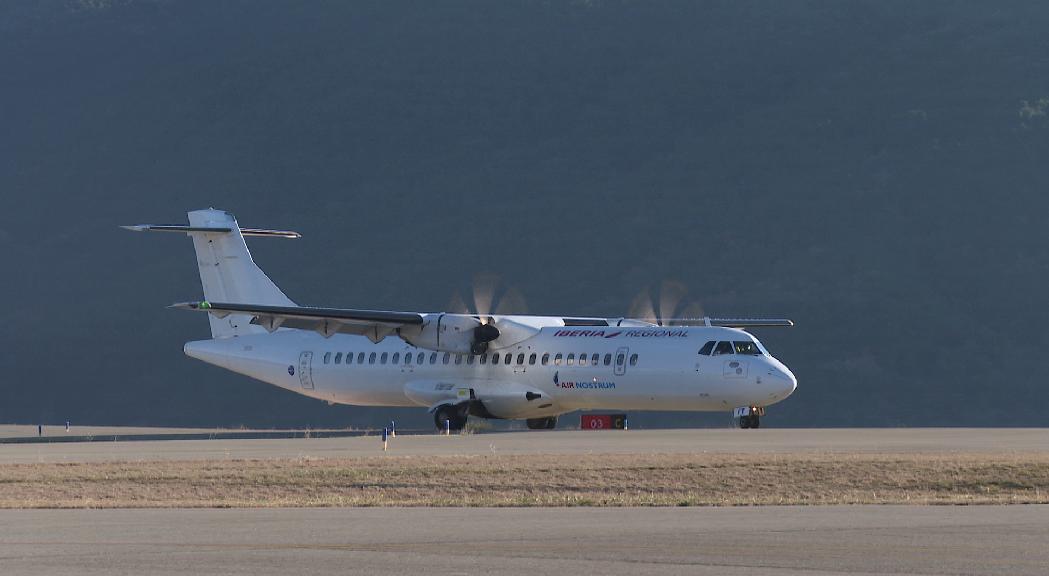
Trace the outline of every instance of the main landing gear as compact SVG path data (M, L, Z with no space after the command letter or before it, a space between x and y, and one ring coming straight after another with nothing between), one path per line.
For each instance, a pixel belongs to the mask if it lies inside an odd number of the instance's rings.
M545 429L552 429L556 428L557 418L555 415L554 417L526 419L527 428L534 430Z
M742 429L755 429L760 428L760 417L766 413L764 407L741 407L734 410L733 414L734 418L738 420L738 426Z
M465 427L468 416L468 406L464 404L460 406L456 406L449 404L443 404L434 411L434 420L437 431L442 432L446 430L446 426L449 431L460 431Z

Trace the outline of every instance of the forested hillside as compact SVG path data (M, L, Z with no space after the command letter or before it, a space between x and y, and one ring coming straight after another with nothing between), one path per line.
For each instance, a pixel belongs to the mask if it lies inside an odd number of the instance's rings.
M425 425L422 413L326 406L191 360L182 354L182 343L208 335L204 318L164 308L201 293L189 240L130 234L118 224L184 221L187 210L213 206L234 212L244 226L298 229L302 241L253 240L254 258L292 298L303 304L410 310L441 310L480 273L494 273L526 296L528 312L626 316L637 293L674 279L711 316L791 316L798 327L757 333L799 376L798 393L769 411L768 426L921 425L1046 425L1049 388L1046 222L1049 209L1049 7L1046 3L719 1L203 2L88 0L0 3L0 295L4 302L0 344L0 421L194 425L370 425L390 419ZM638 425L721 425L727 415L632 415Z

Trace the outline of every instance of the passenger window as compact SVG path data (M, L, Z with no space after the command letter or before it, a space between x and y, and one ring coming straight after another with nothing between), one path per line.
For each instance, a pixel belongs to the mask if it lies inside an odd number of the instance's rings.
M596 353L591 356L591 365L594 366L598 366L599 362L599 354Z
M493 353L491 357L491 361L492 365L496 365L499 363L500 357L500 353L496 352L497 353Z
M637 355L636 353L631 355L630 360L630 366L636 366L638 362L638 353Z
M604 358L603 359L603 364L608 367L611 363L612 354L605 354Z
M424 363L425 355L425 353L421 352L419 352L416 359L416 364L421 365Z
M400 353L399 352L395 353L394 352L391 362L393 364L399 364L400 358Z
M621 354L617 354L616 359L616 365L622 367L620 366L624 366L625 360L625 354L619 353Z
M762 355L762 353L754 342L750 341L736 341L734 343L735 353L746 355ZM338 363L338 358L336 358L336 363Z
M380 363L382 364L386 364L388 359L388 353L384 352L381 355L380 359Z
M504 365L510 365L512 361L512 354L507 352L504 356Z
M329 364L332 354L331 352L326 352L323 358L323 363L325 364Z
M404 354L404 361L405 365L410 365L412 362L413 354L409 352Z
M485 353L480 356L479 361L480 365L485 365L487 362L487 357L488 357L487 353Z
M467 356L467 365L473 365L475 360L475 356L472 354Z
M445 365L449 364L450 358L451 356L449 352L445 352L442 359L442 363Z
M531 353L529 357L529 365L535 365L537 357L537 353Z
M722 342L718 342L714 350L713 355L718 355L733 354L733 347L731 342L723 341Z
M353 362L354 353L350 352L346 353L345 363L348 364L352 364Z
M561 365L562 361L562 355L561 353L557 353L554 360L554 364L557 365Z
M375 352L371 352L369 356L369 364L374 364L376 359L377 355Z
M566 359L566 365L570 366L574 364L575 354L573 353L569 353Z
M341 352L337 353L336 353L334 361L335 364L341 364L343 353Z
M517 355L517 365L523 365L525 356L522 352Z
M456 354L455 359L455 365L461 365L463 359L462 354Z
M715 345L715 341L707 341L699 351L698 354L707 356L711 355L712 352Z
M549 353L544 353L541 359L541 364L545 366L546 365L548 365L550 357Z
M433 352L430 356L429 363L432 365L436 364L437 358L437 352Z
M362 352L358 354L357 360L357 364L364 364L365 354L366 353Z

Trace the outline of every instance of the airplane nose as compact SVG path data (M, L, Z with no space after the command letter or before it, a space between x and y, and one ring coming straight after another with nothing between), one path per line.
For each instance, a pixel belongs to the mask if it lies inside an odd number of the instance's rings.
M769 374L773 376L779 388L778 393L781 399L787 397L795 391L797 387L797 380L795 376L789 369L783 366L770 367Z
M788 369L784 372L790 382L790 387L788 391L787 389L786 395L788 396L796 390L797 386L797 379L795 375Z

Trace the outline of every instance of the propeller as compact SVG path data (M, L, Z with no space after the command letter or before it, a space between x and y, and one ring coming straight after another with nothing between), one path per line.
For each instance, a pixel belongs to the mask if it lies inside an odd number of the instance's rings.
M645 287L634 299L630 308L630 318L661 326L678 325L690 323L700 319L703 315L703 308L697 301L687 298L687 289L683 283L672 280L666 280L661 283L659 293L654 299L650 287Z
M634 299L631 305L628 316L633 319L635 319L652 324L658 324L658 320L653 303L651 293L649 288L645 286Z
M490 273L481 273L474 276L472 284L472 306L466 302L458 291L454 294L448 308L452 313L474 315L479 324L474 329L474 336L470 351L475 354L482 354L487 351L490 343L501 336L499 316L524 313L527 307L522 294L512 286L499 291L500 281L497 275Z
M481 320L482 324L486 324L491 320L490 315L493 309L493 304L495 300L495 291L498 284L498 277L490 273L482 273L474 276L472 289L473 293L473 311L478 315Z

